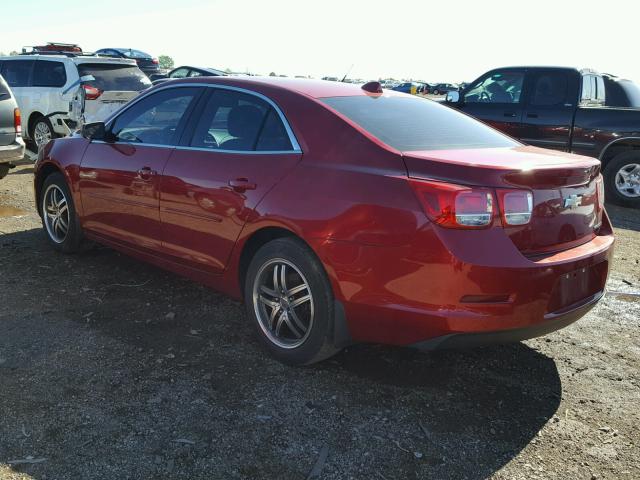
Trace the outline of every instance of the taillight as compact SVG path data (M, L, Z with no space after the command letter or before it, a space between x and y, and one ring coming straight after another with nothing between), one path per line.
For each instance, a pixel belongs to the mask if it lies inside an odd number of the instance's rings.
M15 108L14 111L14 122L15 134L17 135L21 135L21 114L19 108Z
M599 210L603 210L605 201L605 195L603 177L601 174L597 177L596 182L596 190L598 202L598 206Z
M524 190L514 190L498 189L497 191L503 224L506 225L523 225L528 224L532 216L533 204L533 198L531 192Z
M152 61L153 64L159 64L159 60L157 58L153 58Z
M409 179L409 183L413 188L428 218L435 223L446 228L468 228L472 229L485 228L491 225L493 218L494 195L490 189L462 186L438 182Z
M95 87L85 84L82 86L85 92L85 99L88 100L94 100L98 98L102 94L101 90Z

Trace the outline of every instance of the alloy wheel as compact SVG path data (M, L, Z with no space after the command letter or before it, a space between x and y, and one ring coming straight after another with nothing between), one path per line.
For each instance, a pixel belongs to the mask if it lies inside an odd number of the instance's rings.
M300 270L290 261L280 258L268 260L259 270L253 284L253 305L261 330L271 342L282 348L291 349L302 345L308 337L312 329L314 318L314 299L308 282Z
M622 195L631 198L640 198L640 164L636 163L631 163L625 165L619 169L615 176L615 184L617 191Z
M39 149L45 146L52 138L52 133L50 128L48 124L43 121L39 121L34 128L33 139L36 145Z
M63 191L59 186L52 184L46 190L43 196L43 206L42 211L44 216L44 220L47 232L51 239L58 244L63 243L67 236L70 222L69 207L67 199Z

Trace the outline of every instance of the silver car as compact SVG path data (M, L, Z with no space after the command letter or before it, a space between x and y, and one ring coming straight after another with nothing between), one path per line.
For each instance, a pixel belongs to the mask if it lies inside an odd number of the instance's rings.
M9 87L0 74L0 179L4 178L8 173L10 169L14 166L12 162L20 160L23 158L25 151L25 145L21 135L21 118L17 103Z

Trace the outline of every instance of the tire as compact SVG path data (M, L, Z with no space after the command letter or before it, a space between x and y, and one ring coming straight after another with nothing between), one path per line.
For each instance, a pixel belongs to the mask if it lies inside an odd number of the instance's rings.
M10 168L8 164L0 164L0 179L2 179L8 175Z
M436 95L436 96L440 94L439 91L440 90L435 89L437 90L434 90L433 94Z
M627 207L636 208L640 208L640 151L626 151L617 155L609 161L604 170L605 197L608 202ZM627 184L635 185L635 193L633 188L625 189L619 188L624 181L624 176L626 172Z
M274 357L284 363L297 366L315 363L330 357L339 351L331 341L334 323L334 296L327 276L322 265L315 255L301 240L288 237L274 240L261 247L256 253L250 263L245 280L245 303L248 315L255 327L261 343ZM283 295L281 277L284 269L285 281L284 287L289 293Z
M42 116L36 119L30 132L29 132L31 140L35 145L38 151L46 145L48 141L56 137L53 127L50 121L47 117Z
M83 238L83 234L70 191L64 178L61 173L53 173L45 178L39 195L41 216L45 235L48 241L56 250L66 253L74 253L80 251Z

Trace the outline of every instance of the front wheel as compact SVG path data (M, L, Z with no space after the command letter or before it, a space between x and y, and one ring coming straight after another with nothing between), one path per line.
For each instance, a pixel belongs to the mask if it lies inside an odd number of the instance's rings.
M334 298L328 278L321 264L314 254L302 241L292 238L282 238L271 241L259 249L249 265L245 283L245 302L248 314L255 326L260 340L273 356L282 362L294 365L305 365L320 361L336 353L339 349L335 348L331 340L334 321Z
M640 208L640 152L634 151L628 151L619 154L609 161L604 170L604 178L607 200L616 204L628 207Z
M43 226L48 241L55 249L67 253L73 253L79 251L83 236L79 220L77 216L72 197L64 177L61 173L53 173L44 180L40 194L40 208Z

